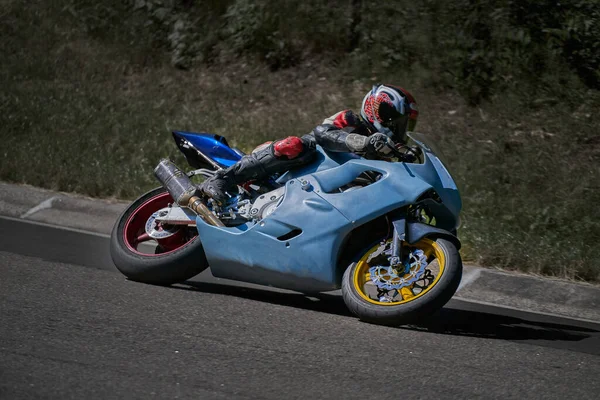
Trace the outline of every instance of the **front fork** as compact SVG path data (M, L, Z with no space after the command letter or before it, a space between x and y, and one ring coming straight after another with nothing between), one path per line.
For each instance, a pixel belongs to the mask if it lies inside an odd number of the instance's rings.
M391 224L393 228L393 237L391 249L390 265L398 265L401 261L403 256L402 251L402 241L411 245L418 242L422 239L428 237L432 239L439 238L445 239L453 243L457 249L461 248L460 240L452 232L430 225L414 221L407 221L406 214L403 213L393 214Z
M393 232L393 236L391 248L390 265L394 267L401 263L402 257L402 242L406 240L406 220L404 217L400 217L392 221Z

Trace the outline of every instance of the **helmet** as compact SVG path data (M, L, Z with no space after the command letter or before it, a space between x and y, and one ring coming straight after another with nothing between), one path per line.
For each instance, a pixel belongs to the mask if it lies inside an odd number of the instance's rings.
M396 142L406 142L406 131L413 131L416 125L418 114L418 110L416 102L414 98L409 92L402 88L389 85L374 85L371 91L367 93L363 100L361 111L361 116L373 129L386 135Z

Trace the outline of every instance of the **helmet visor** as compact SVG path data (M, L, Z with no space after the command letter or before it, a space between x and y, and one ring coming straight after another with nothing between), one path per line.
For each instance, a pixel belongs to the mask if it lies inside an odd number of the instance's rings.
M404 141L406 137L405 134L409 125L409 115L401 113L392 106L387 103L381 103L379 110L379 115L382 121L380 124L389 129L393 132L394 136L392 139L396 141Z

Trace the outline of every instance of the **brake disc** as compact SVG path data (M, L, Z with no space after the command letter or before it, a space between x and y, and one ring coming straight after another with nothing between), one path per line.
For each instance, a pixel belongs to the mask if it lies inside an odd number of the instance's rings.
M398 289L409 286L419 280L424 273L427 265L427 258L422 250L418 249L409 254L407 262L404 265L404 270L397 271L399 269L391 266L383 266L379 265L369 268L371 281L379 288L389 290Z
M168 211L163 210L159 210L151 215L147 221L145 227L145 231L151 238L156 239L164 239L171 236L175 234L179 231L181 226L175 225L164 225L156 218L164 217Z

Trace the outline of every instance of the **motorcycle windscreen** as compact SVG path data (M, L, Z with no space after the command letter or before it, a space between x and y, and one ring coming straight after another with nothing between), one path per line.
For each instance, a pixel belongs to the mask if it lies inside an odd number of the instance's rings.
M428 158L437 172L442 182L444 188L455 190L458 190L457 186L446 166L448 165L444 156L440 148L436 144L434 140L430 137L421 133L415 132L410 132L406 134L424 151L428 153Z

